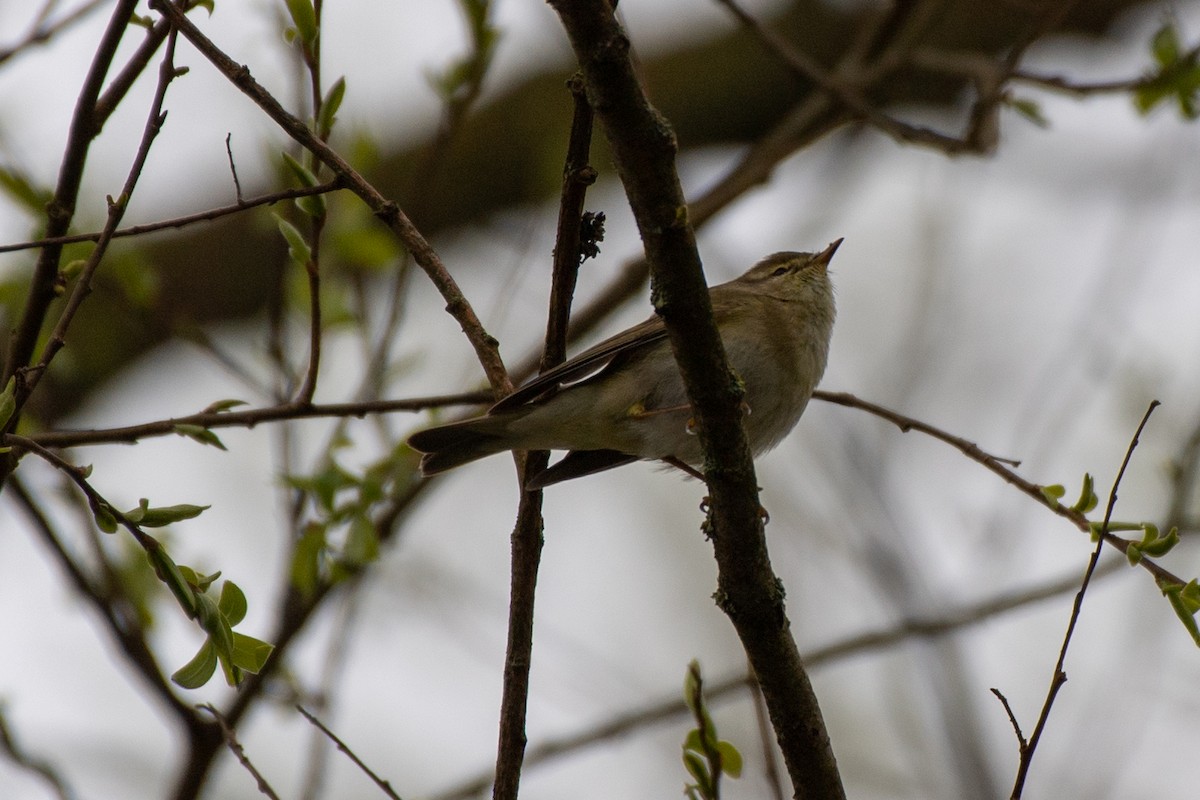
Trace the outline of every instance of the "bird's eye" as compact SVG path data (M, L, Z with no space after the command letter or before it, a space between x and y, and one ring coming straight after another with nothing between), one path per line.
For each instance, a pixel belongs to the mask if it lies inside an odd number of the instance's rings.
M772 274L773 277L781 277L789 272L789 268L785 266L781 266L775 270Z

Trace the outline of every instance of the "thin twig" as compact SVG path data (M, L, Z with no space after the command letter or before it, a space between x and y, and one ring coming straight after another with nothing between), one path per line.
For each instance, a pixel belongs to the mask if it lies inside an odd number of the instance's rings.
M772 800L785 800L782 778L778 762L777 751L769 718L760 687L752 675L748 675L749 680L752 684L750 691L763 759L764 778L770 790Z
M19 767L38 776L47 783L60 800L72 800L77 796L55 766L48 761L25 751L17 741L10 728L4 712L4 708L0 704L0 752L7 756L10 761Z
M114 232L119 225L139 180L150 150L166 119L166 114L162 109L167 89L178 74L174 65L175 35L168 36L167 48L160 66L158 80L140 142L120 195L114 200L110 199L107 221L101 235L83 267L36 365L26 372L17 393L17 410L34 390L55 356L66 343L67 331L80 307L91 291L91 281L106 253Z
M297 704L295 708L313 725L336 746L338 750L346 755L351 761L356 766L365 774L392 800L401 800L400 796L396 793L388 780L382 778L363 762L359 756L313 714L301 705Z
M1092 523L1082 512L1058 502L1049 500L1043 492L1043 487L1018 475L1006 465L1020 464L1014 460L990 455L971 442L915 419L846 393L818 391L812 396L831 403L862 409L891 422L905 432L914 430L922 432L950 445L997 475L1007 482L1089 535L1096 533L1102 541L1125 554L1134 543L1105 529L1097 532ZM1166 584L1182 586L1188 583L1147 557L1142 557L1138 564L1152 575L1160 586Z
M301 120L287 111L272 94L254 80L246 66L237 63L218 47L189 20L178 5L167 0L151 0L151 7L164 15L225 77L254 102L291 137L332 170L398 238L429 277L446 302L446 309L462 327L497 397L511 392L512 386L499 354L496 340L489 335L438 254L396 202L388 199L363 177L339 154L323 141Z
M274 800L280 800L279 796L266 779L257 769L246 754L244 748L238 740L235 732L221 713L212 704L204 704L198 707L212 715L219 726L226 745L238 761L255 780L260 793Z
M763 25L735 0L715 0L724 6L774 55L799 78L812 82L852 113L900 143L928 146L951 155L967 152L985 152L980 139L969 132L960 137L948 135L926 127L904 122L881 111L866 97L864 87L848 81L840 74L826 71L818 62Z
M1025 783L1037 746L1044 731L1054 702L1067 677L1064 669L1067 652L1082 609L1082 604L1098 562L1116 503L1118 490L1133 453L1139 442L1140 436L1159 401L1153 400L1149 405L1130 442L1109 494L1108 501L1097 541L1075 599L1048 691L1036 724L1027 744L1021 748L1018 768L1011 795L1012 800L1018 800L1022 795Z
M53 22L46 21L53 6L57 4L56 0L48 0L39 13L29 31L19 40L0 50L0 64L36 45L41 45L46 43L94 10L104 4L107 0L89 0Z
M494 800L517 800L527 738L526 726L537 576L543 544L542 491L522 491L516 524L511 536L511 565L509 618L493 796ZM581 257L580 226L587 189L594 180L594 172L588 164L594 115L580 82L571 85L574 104L574 113L563 173L558 226L552 269L552 283L541 372L552 368L565 361L568 320ZM518 459L520 482L548 467L549 451L536 451Z
M263 205L271 205L282 201L325 194L344 188L337 178L316 186L285 189L268 193L245 200L240 199L240 186L238 190L239 198L235 204L215 208L167 220L130 226L113 231L110 238L130 237L167 229L178 229L198 222L211 221ZM0 245L0 253L91 241L96 242L104 235L101 231L33 240L10 244Z
M231 145L232 133L228 132L225 141L226 152L232 180L234 185L236 201L238 206L245 205L243 198L242 189L236 168L235 160L232 152Z
M120 0L115 7L78 96L53 199L47 206L47 234L52 237L65 235L73 218L88 151L100 129L96 116L96 103L106 75L138 4L138 0ZM26 299L20 318L10 336L2 381L7 384L8 379L30 363L51 304L56 299L61 247L42 248L34 269ZM13 464L6 459L0 469L0 481L6 477ZM15 414L8 420L8 429L15 429L19 416Z
M304 405L289 403L241 411L204 412L115 428L82 430L63 430L32 434L28 438L45 446L58 448L111 443L135 443L143 439L169 435L181 435L180 426L196 426L204 428L252 428L262 423L325 417L362 417L373 414L417 411L451 406L478 405L489 402L492 396L488 390L457 394L384 400Z
M1009 719L1012 728L1017 739L1020 750L1024 751L1028 744L1020 725L1010 704L1006 696L998 689L993 687L989 691L999 699Z

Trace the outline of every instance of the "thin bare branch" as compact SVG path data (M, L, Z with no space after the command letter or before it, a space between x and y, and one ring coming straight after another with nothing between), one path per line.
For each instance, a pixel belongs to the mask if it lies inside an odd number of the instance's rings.
M244 748L238 740L235 732L221 713L212 704L204 704L199 707L213 716L218 725L227 746L241 765L255 780L259 792L272 800L280 800L279 796L246 755Z
M511 563L509 616L493 800L517 800L527 738L526 724L532 652L536 585L543 543L542 490L522 491L516 523L511 536ZM592 137L593 112L579 79L569 83L574 101L574 112L563 173L558 224L552 269L552 281L544 348L539 371L548 370L565 361L567 329L578 270L581 260L581 223L587 190L596 175L588 163ZM537 451L518 458L520 480L523 486L526 478L544 470L550 461L548 451Z
M135 443L141 439L170 435L181 435L181 426L195 426L208 429L237 427L252 428L261 423L314 418L362 417L372 414L415 411L451 406L486 404L493 395L486 390L466 393L402 399L303 405L288 403L242 411L205 412L126 426L104 429L51 431L29 435L29 439L45 446L60 448L111 443Z
M236 203L162 221L140 224L114 230L111 235L111 239L136 236L167 229L178 229L199 222L211 221L257 207L299 198L327 194L343 188L337 178L317 186L285 189L260 195L246 200L240 200ZM103 231L75 234L10 244L0 245L0 253L83 242L99 242Z
M2 705L0 705L0 752L19 768L35 775L45 782L60 800L73 800L77 796L58 769L48 761L25 750L11 730Z
M109 200L108 219L95 247L86 261L36 365L24 373L17 392L17 411L34 390L55 356L65 344L68 329L82 304L91 291L91 281L108 248L113 233L119 225L138 182L152 146L166 118L166 114L162 109L167 89L177 75L173 60L175 38L173 34L168 37L167 49L160 66L155 92L139 144L125 182L117 198Z
M1017 800L1021 798L1030 767L1057 695L1066 681L1065 660L1082 608L1082 603L1096 569L1116 504L1119 488L1127 467L1139 442L1140 436L1159 401L1155 400L1150 403L1129 444L1110 491L1100 533L1075 599L1048 691L1036 724L1027 742L1021 748L1018 768L1011 795L1011 800ZM1014 721L1015 730L1020 730Z
M151 7L163 14L225 77L254 102L291 137L312 153L345 183L398 238L429 277L447 304L447 311L458 321L471 344L497 397L511 392L512 386L499 354L496 340L488 334L436 251L397 204L384 196L298 118L290 113L252 77L248 68L237 63L219 48L188 19L178 5L167 0L151 0Z
M1020 463L1009 459L993 456L981 450L976 444L930 425L845 393L816 391L814 397L828 402L861 409L892 422L904 432L915 430L925 433L950 445L999 476L1005 481L1060 516L1068 520L1080 530L1090 535L1095 532L1091 521L1080 511L1048 498L1043 492L1044 487L1020 476L1007 466ZM1148 558L1142 557L1138 564L1151 574L1159 585L1167 584L1181 586L1188 583ZM1136 543L1108 531L1107 526L1098 533L1101 540L1124 554Z
M365 764L358 755L314 715L301 705L296 705L295 708L313 725L336 746L338 750L346 755L351 761L356 766L365 774L392 800L401 800L400 796L396 793L388 780L382 778Z
M104 4L107 0L89 0L54 21L49 21L49 17L58 0L47 0L29 29L24 36L9 46L0 49L0 65L17 55L27 51L33 47L47 43L57 35L67 30L73 25Z

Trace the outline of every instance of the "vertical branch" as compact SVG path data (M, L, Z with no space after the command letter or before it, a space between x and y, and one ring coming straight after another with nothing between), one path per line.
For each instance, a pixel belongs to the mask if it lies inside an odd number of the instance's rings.
M511 575L508 638L503 677L503 687L495 779L493 786L493 800L516 800L527 739L525 729L531 661L536 582L543 544L542 491L522 492L517 518L511 538ZM581 254L581 223L587 187L595 181L595 172L587 163L590 150L593 114L580 82L576 77L569 84L574 100L574 115L564 171L554 258L545 347L541 361L541 372L564 362L566 353L566 332ZM521 480L546 468L550 457L548 451L536 451L519 460Z
M712 540L718 567L717 601L733 623L760 684L796 797L841 800L845 795L819 705L791 633L779 581L770 564L753 463L741 421L739 385L728 364L714 320L686 204L675 168L676 141L667 121L647 101L630 59L630 43L606 0L549 0L564 25L583 72L589 99L603 127L639 229L651 269L654 306L663 319L696 417L705 459L705 475L711 500L705 529Z

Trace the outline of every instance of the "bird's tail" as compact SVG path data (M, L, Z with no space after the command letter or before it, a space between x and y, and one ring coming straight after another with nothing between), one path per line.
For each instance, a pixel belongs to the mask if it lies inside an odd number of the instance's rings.
M409 446L423 454L420 464L422 473L427 476L443 472L481 458L513 448L505 431L508 420L498 416L484 416L426 429L413 434L407 439Z

